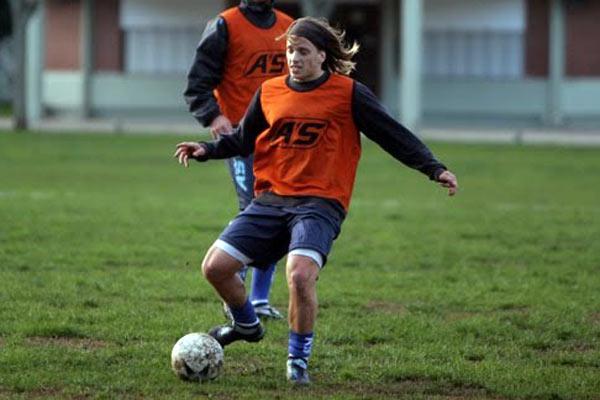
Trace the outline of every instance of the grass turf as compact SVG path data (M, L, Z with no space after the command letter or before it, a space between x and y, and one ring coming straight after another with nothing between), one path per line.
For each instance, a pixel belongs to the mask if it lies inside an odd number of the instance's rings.
M400 165L376 146L366 140L351 210L318 283L320 306L311 370L315 384L306 390L290 390L284 379L287 336L286 323L270 321L266 338L259 345L237 344L227 348L224 374L211 384L201 385L180 382L169 369L170 348L180 336L191 331L204 331L223 320L216 296L198 272L203 253L235 213L236 199L223 162L216 161L184 170L170 158L177 136L49 135L0 133L0 398L205 398L228 399L381 398L600 399L600 190L595 172L600 168L600 149L433 144L433 151L457 173L462 189L453 200L421 175ZM281 309L286 309L287 293L282 263L279 265L271 301Z

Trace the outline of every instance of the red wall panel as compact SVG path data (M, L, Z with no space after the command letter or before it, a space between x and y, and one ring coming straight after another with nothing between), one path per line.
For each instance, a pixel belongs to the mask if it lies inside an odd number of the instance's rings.
M80 49L80 25L81 5L79 1L67 0L50 0L46 2L45 44L46 50L45 59L46 68L50 70L74 70L79 69L80 65L79 59Z
M588 76L600 76L600 1L594 0L565 1L566 50L565 48L566 63L565 67L567 76L575 77ZM527 0L527 26L525 38L525 64L526 74L530 76L548 76L550 2L548 0Z
M94 62L96 70L105 71L122 71L123 67L123 33L120 28L119 23L119 0L102 0L95 2L94 17Z
M80 47L81 1L75 0L48 0L46 4L46 26L45 30L46 58L46 68L50 70L78 70L80 66ZM119 0L103 0L94 2L93 18L94 30L94 64L96 70L121 71L123 64L123 34L119 26Z
M566 56L568 61L566 67L566 72L568 76L600 76L600 1L594 0L581 0L577 1L569 1L566 10L566 17L567 21L566 30Z

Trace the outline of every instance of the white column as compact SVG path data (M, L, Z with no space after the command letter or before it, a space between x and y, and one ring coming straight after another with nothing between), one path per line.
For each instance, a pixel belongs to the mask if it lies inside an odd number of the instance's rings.
M550 14L549 51L549 75L547 83L546 100L546 112L545 119L547 124L555 126L559 125L563 123L562 97L562 89L565 72L565 20L564 5L562 0L552 0L550 3L551 7Z
M397 23L397 18L398 12L397 10L398 0L382 0L381 4L382 20L380 31L381 38L380 43L381 62L380 81L380 91L383 103L397 116L398 102L397 66L399 60L397 48Z
M42 80L44 56L43 34L44 6L43 1L33 12L27 23L25 65L25 78L26 104L25 108L28 125L37 122L42 116Z
M401 56L400 89L400 121L408 128L414 131L418 131L421 121L421 102L422 80L421 68L422 62L422 46L423 8L423 0L402 0L402 6L400 9L401 33L401 47L400 52Z
M81 0L81 28L80 35L81 39L80 46L80 55L81 75L82 79L81 114L82 118L89 118L92 114L92 86L91 82L92 78L94 61L93 58L93 12L94 0Z

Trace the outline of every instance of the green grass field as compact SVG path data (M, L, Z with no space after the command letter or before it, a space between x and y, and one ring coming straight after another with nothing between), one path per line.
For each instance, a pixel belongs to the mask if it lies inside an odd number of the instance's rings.
M432 150L458 174L462 190L454 199L421 175L404 167L366 140L352 207L318 285L320 308L311 367L314 385L304 390L289 388L284 378L288 328L284 322L269 322L267 336L260 344L235 344L227 348L224 372L216 381L203 385L180 382L169 369L170 348L180 336L192 331L203 331L223 321L217 296L199 274L200 258L237 210L234 192L222 161L196 164L186 171L170 158L179 136L47 135L0 133L0 398L29 399L137 399L142 398L183 399L365 399L600 399L600 153L600 149L432 144ZM272 295L273 304L285 310L288 292L280 265Z

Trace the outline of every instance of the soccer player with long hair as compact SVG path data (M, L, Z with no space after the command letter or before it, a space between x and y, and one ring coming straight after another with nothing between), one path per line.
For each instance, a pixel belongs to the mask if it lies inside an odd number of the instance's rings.
M270 263L287 254L286 274L289 292L289 329L287 379L296 384L309 384L308 363L312 348L317 309L316 282L349 208L356 170L361 152L360 131L402 163L421 172L448 190L449 195L455 195L458 186L456 177L442 164L418 138L388 114L381 104L366 86L348 77L354 66L352 58L358 50L358 44L346 45L343 32L331 27L325 20L306 17L295 21L286 32L286 51L289 75L270 79L263 83L254 96L238 129L232 134L207 143L183 142L176 146L175 157L187 167L190 158L199 161L228 158L235 155L254 155L255 198L250 205L234 219L208 251L202 265L204 276L236 313L232 324L214 327L209 333L224 346L239 340L254 342L263 339L264 331L252 308L237 272L248 262Z

